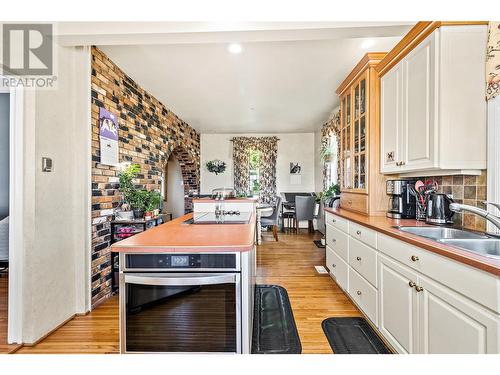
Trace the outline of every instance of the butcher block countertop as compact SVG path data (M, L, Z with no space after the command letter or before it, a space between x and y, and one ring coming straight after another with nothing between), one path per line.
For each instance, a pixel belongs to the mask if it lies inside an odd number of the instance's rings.
M193 214L191 213L178 218L116 243L111 246L112 251L117 252L183 252L187 251L194 252L212 252L216 251L231 252L243 252L250 251L254 248L255 236L255 217L251 217L249 224L183 224L184 221L192 218Z
M444 244L425 238L398 230L395 226L433 226L413 219L390 219L383 216L368 216L356 213L340 208L325 208L325 211L339 216L379 232L410 244L452 259L495 275L500 276L500 260L489 258L455 247Z

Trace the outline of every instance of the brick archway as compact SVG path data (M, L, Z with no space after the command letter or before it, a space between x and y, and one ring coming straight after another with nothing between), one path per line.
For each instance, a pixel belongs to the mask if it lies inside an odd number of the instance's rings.
M172 150L171 155L177 159L181 168L181 171L184 184L184 207L185 213L192 212L193 209L192 196L194 192L199 193L200 186L199 181L200 170L199 155L192 155L187 149L182 146L177 146Z

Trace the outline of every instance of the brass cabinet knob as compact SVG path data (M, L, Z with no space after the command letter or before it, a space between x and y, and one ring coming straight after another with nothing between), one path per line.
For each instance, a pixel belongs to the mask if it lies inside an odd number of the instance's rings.
M361 235L361 231L359 230L357 230L356 233L357 235Z
M400 162L396 162L395 164L396 166L400 166Z
M405 165L405 163L406 162L402 161L400 163L401 166Z
M347 203L350 205L352 205L352 200L349 200Z
M412 255L411 258L412 261L415 262L419 260L419 257L414 255Z
M357 256L359 257L356 257L357 262L358 261L361 261L361 257Z
M415 287L416 285L416 283L412 281L408 281L410 282L408 283L411 288Z
M358 290L356 293L358 294L356 295L361 295L362 293L362 292Z
M417 292L419 292L423 291L424 288L420 286L416 286L415 288Z

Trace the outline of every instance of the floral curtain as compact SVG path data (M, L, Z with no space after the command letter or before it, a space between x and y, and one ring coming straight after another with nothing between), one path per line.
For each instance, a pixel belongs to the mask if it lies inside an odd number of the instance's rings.
M340 108L329 120L328 122L324 124L322 128L322 132L321 143L322 147L326 147L330 146L330 138L332 134L335 134L338 140L337 145L337 181L340 181L340 171L341 173L340 159ZM328 163L323 162L323 186L325 191L328 187L329 173L330 173Z
M234 137L233 142L234 183L235 190L237 194L247 194L249 190L250 170L250 150L260 150L261 156L260 175L259 179L260 187L260 202L272 203L276 196L276 170L277 148L278 137Z
M486 92L486 99L490 100L496 97L500 92L500 22L489 22L489 31L487 49L486 74L487 89Z

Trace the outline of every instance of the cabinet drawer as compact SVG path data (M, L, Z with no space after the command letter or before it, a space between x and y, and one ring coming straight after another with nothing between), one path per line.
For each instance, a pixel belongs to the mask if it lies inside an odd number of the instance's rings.
M348 231L349 221L343 218L333 214L326 212L326 224L334 227L346 233L348 233Z
M326 265L330 272L330 274L335 280L338 285L344 290L348 291L348 270L349 268L346 262L343 261L341 257L337 254L330 248L327 245L326 250Z
M408 244L403 241L379 233L377 239L378 250L383 253L395 259L411 268L420 272L445 285L455 291L464 295L490 309L497 313L500 313L500 279L488 273L464 264L415 246Z
M347 262L349 258L348 255L348 235L345 233L337 229L330 226L326 226L326 244L339 255Z
M349 264L357 271L367 280L375 287L377 286L377 252L371 248L353 238L349 238Z
M340 207L346 209L366 214L368 213L368 196L363 194L356 194L352 193L342 192L340 199Z
M355 223L351 223L349 227L349 233L352 237L357 239L374 248L378 247L377 246L377 235L376 231L367 228L363 226L359 225Z
M361 276L355 270L351 268L349 272L348 279L349 294L359 307L370 320L377 326L377 290L372 286Z

